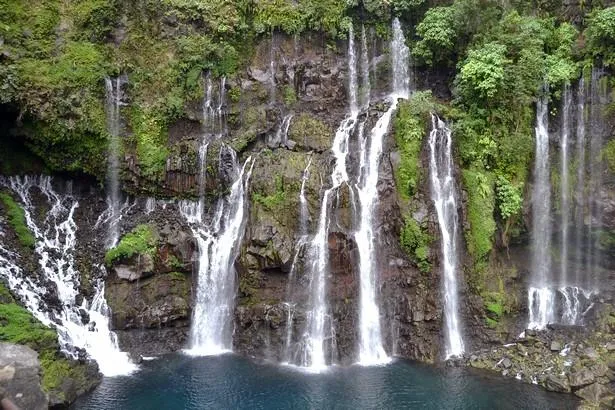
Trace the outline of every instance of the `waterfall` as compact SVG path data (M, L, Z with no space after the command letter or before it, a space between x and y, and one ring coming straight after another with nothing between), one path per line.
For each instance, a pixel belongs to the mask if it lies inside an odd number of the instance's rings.
M275 102L276 96L276 82L275 75L276 71L274 57L275 59L274 48L274 36L272 31L271 35L270 54L270 61L269 65L270 75L270 87L269 91L270 97L270 103L272 106Z
M551 271L551 222L550 218L551 204L551 189L550 184L548 118L548 108L547 97L543 96L537 103L537 113L535 133L535 148L534 181L532 193L532 231L531 282L528 290L529 322L529 328L541 329L554 320L554 311L553 307L555 296L553 289L548 286L552 284Z
M239 245L243 236L246 193L254 162L250 156L240 167L235 151L225 145L220 149L220 173L224 174L230 172L222 167L233 166L230 171L233 183L227 196L219 199L208 222L199 202L182 201L179 205L180 212L190 225L198 244L199 253L198 266L198 275L191 333L189 355L214 355L232 350L232 325L236 288L235 279L236 275L234 264Z
M342 184L348 184L349 180L346 163L348 152L349 138L355 128L358 115L357 97L358 93L356 52L354 42L354 34L351 27L349 35L348 53L349 89L350 114L342 121L336 132L331 150L335 159L335 164L331 176L331 187L324 192L321 205L317 231L308 246L307 252L309 263L308 270L310 277L310 294L307 318L306 328L302 337L299 355L301 359L299 364L313 371L317 372L325 369L328 361L325 343L329 344L329 350L334 349L335 341L331 319L326 298L326 280L328 273L328 235L330 202L333 196ZM325 333L330 328L329 334Z
M586 293L579 287L579 283L569 278L569 232L572 218L571 211L571 207L569 173L569 146L570 132L572 128L571 122L572 92L568 85L564 87L562 98L561 122L560 145L560 170L561 174L560 189L560 224L561 228L560 235L560 267L559 292L563 298L562 311L562 323L571 325L576 324L580 317L582 300L578 297ZM581 140L576 142L582 144L585 142ZM584 148L577 146L577 151ZM579 172L583 175L582 167Z
M603 208L599 201L603 177L602 149L604 148L604 101L607 97L607 91L600 82L604 72L600 69L592 66L590 90L589 133L591 137L590 144L589 178L588 185L588 205L589 211L587 227L587 248L586 273L585 284L590 289L597 289L597 269L601 262L601 253L599 244L600 238L600 233L603 223Z
M298 267L299 256L307 241L308 237L308 224L309 215L307 199L305 195L305 190L306 184L309 179L310 175L309 171L312 163L312 156L310 156L306 166L302 174L299 201L299 238L296 245L296 249L290 270L287 288L286 292L288 301L284 303L287 309L286 336L284 355L286 364L292 363L293 357L293 353L291 348L292 340L294 311L296 304L293 289L295 282L295 278Z
M288 141L288 132L293 116L292 114L286 114L283 118L277 130L275 135L267 141L267 145L271 148L276 148L280 146L286 146Z
M310 175L310 169L312 162L312 156L310 156L306 166L302 174L300 193L299 201L300 207L300 235L303 236L307 235L308 231L308 220L309 216L307 199L305 195L305 190L306 184L309 179Z
M369 135L369 146L362 140L362 155L359 167L359 180L356 186L358 193L360 208L360 220L359 229L355 234L360 263L359 364L368 365L387 363L390 359L383 348L382 341L380 319L380 312L377 300L377 255L375 243L375 222L376 208L378 201L378 186L379 165L383 147L383 139L389 129L390 123L398 104L398 98L407 98L410 92L409 87L408 69L409 65L409 50L405 44L405 38L398 19L393 21L393 38L391 44L391 58L393 70L393 89L390 97L391 103L388 109L378 120ZM360 130L362 135L363 123ZM366 49L362 53L367 55Z
M444 316L446 331L446 358L462 356L464 349L458 315L458 292L457 283L458 261L458 253L457 249L459 228L458 223L457 202L453 169L452 146L451 130L436 116L432 114L432 129L429 135L429 142L430 160L429 164L431 195L436 210L441 236L441 245L443 268L443 290L445 310Z
M107 191L108 214L107 218L108 224L107 247L111 248L115 246L119 239L119 222L121 218L121 213L120 206L121 198L119 182L121 143L120 137L121 131L120 107L122 106L122 86L126 79L120 76L113 79L109 78L105 78L106 99L105 108L107 119L107 126L109 135L108 156L107 183Z
M571 127L570 118L570 111L572 94L569 86L565 86L562 99L562 112L561 125L560 148L560 160L561 182L560 186L561 228L560 237L561 249L560 278L562 287L568 286L568 247L570 219L570 204L569 163L569 135Z
M365 26L362 26L361 39L361 59L360 63L361 71L362 103L362 107L365 109L369 108L371 96L370 71L370 66Z
M209 143L212 139L216 139L227 133L226 125L225 113L226 101L226 79L224 76L220 78L220 82L218 86L217 105L214 100L215 96L215 89L210 74L207 74L204 78L203 86L205 93L202 105L202 113L203 135L201 147L205 144Z
M581 325L584 313L591 304L591 298L596 293L601 254L599 243L599 234L602 227L603 210L599 199L603 176L602 152L604 135L603 107L607 99L607 90L601 83L602 71L592 68L591 81L588 94L582 77L579 81L574 105L573 94L569 86L565 87L562 94L560 145L560 201L559 230L560 257L559 276L553 276L551 262L551 226L550 222L551 190L549 183L548 109L543 98L537 106L536 149L532 208L533 214L532 237L532 279L528 290L529 328L543 329L548 323L560 323L568 325ZM575 146L576 174L573 189L570 179L570 159L571 133L575 130ZM570 257L570 242L575 244L574 257ZM591 136L589 143L589 157L586 158L587 135ZM587 94L590 99L589 111L586 107Z
M391 45L393 81L393 89L394 95L404 98L408 98L410 91L410 78L409 67L410 52L405 43L405 38L399 19L395 18L393 21L392 32L393 30L393 37Z
M586 124L585 117L585 89L583 76L579 81L577 94L576 115L577 124L576 129L576 146L577 168L575 190L575 200L576 204L575 211L575 259L577 266L575 273L575 283L581 284L583 280L583 262L586 256L583 250L583 244L585 213L586 197L585 187L586 181L585 172L586 154L585 149L586 141L585 130Z
M130 362L128 355L119 350L116 336L109 328L109 311L104 296L104 283L101 279L94 284L95 295L90 303L84 298L82 303L78 305L81 277L75 266L74 258L77 226L74 220L74 213L79 205L77 201L70 193L62 195L53 190L51 177L43 176L36 178L26 176L0 180L0 184L13 191L19 198L23 206L26 222L36 239L35 250L42 274L42 278L26 276L12 260L17 259L17 255L0 246L0 275L7 280L11 289L38 320L45 324L56 328L60 346L63 352L77 360L79 353L77 349L83 349L97 362L102 373L106 376L114 376L128 374L136 370L136 366ZM33 204L33 190L39 191L46 201L49 209L46 213ZM55 287L58 305L46 305L46 301L54 298L48 290ZM102 265L96 268L102 270Z

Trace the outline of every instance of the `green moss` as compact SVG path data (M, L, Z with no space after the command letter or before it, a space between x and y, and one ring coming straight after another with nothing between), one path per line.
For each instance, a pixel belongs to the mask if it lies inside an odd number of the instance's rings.
M132 111L131 121L133 125L133 137L136 142L136 152L141 174L144 178L154 181L160 181L164 178L166 162L169 153L167 145L167 132L165 120L165 116L153 109L142 109L135 107Z
M408 198L414 195L419 181L421 172L420 155L423 138L425 134L425 125L422 118L414 112L412 112L410 103L405 101L400 103L398 111L394 121L394 133L396 144L400 153L400 163L396 170L395 174L398 191L403 198Z
M0 303L0 340L12 343L26 345L37 351L55 349L57 345L57 336L55 332L35 319L29 311L13 302L11 303ZM1 283L0 288L5 288Z
M54 392L60 399L65 400L64 394L60 391L63 383L68 379L72 379L77 385L82 386L92 383L88 379L87 368L77 362L62 357L55 352L49 351L45 351L39 356L42 372L42 385L45 392Z
M261 204L266 208L271 211L276 211L287 201L287 197L285 185L283 180L280 175L275 175L275 190L272 194L264 195L258 192L254 192L252 197L254 201Z
M289 138L301 144L305 143L309 140L311 146L323 147L323 149L328 149L330 145L330 141L333 135L333 130L326 124L320 120L306 113L302 113L296 117L294 117L289 129Z
M605 146L603 150L602 151L602 158L605 159L609 170L611 173L615 173L615 140L610 140Z
M296 103L297 101L297 96L294 87L290 86L291 85L286 85L283 90L283 99L284 103L286 106L290 106Z
M157 249L157 238L152 226L143 224L136 227L122 238L116 247L113 248L108 251L105 256L105 263L109 266L115 261L121 259L128 258L138 254L148 254L152 256L155 256Z
M184 281L186 280L186 275L180 272L173 272L169 273L170 277L175 280Z
M60 391L62 385L68 378L76 382L78 386L92 385L92 380L88 380L87 367L79 362L64 358L59 351L56 332L39 321L25 308L17 304L4 284L0 282L0 341L28 346L39 353L39 359L41 364L43 389L47 392L53 393L63 400L65 399Z
M0 199L5 209L5 211L8 217L8 221L17 236L18 239L22 246L29 248L34 248L35 244L35 237L26 224L25 213L21 206L8 194L0 191Z
M498 321L490 318L491 317L486 317L485 320L486 325L491 328L496 328L498 325Z
M183 263L174 255L173 254L169 254L167 261L168 266L169 266L174 269L180 269L183 267Z
M496 230L496 224L494 218L495 201L494 182L494 178L492 174L488 172L476 170L462 170L463 183L468 195L467 215L469 223L469 227L465 233L468 250L475 262L484 261L491 250L493 237Z
M429 261L429 247L432 241L431 237L424 226L420 226L416 220L409 214L404 217L404 225L400 234L400 242L402 247L417 265L422 272L429 272L431 269L431 264Z
M233 87L229 90L228 95L231 102L236 103L240 101L241 93L241 88L239 87Z

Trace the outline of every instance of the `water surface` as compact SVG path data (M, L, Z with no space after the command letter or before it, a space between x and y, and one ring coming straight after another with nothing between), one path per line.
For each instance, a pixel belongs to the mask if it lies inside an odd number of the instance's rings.
M195 358L182 355L169 355L143 364L139 373L127 377L105 378L100 386L91 394L79 400L71 409L111 409L115 410L164 409L381 409L573 409L577 403L573 396L547 392L536 386L524 384L513 379L505 379L458 368L438 368L400 360L383 367L338 367L324 374L307 374L288 367L254 361L230 354L224 356Z

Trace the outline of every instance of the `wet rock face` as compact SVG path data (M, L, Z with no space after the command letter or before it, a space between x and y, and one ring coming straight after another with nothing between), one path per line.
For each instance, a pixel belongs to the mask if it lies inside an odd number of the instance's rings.
M305 142L300 131L304 129L319 129L312 122L301 119L301 113L290 124L289 136L297 142L292 151L279 148L258 157L251 181L252 201L243 247L238 260L240 285L234 337L235 350L274 360L291 360L286 344L288 328L293 337L290 343L291 356L305 330L310 294L309 245L301 244L301 224L307 225L308 236L302 240L309 241L318 228L323 191L330 186L330 174L335 161L328 151L334 133L329 133L329 141ZM434 287L434 274L420 274L400 248L399 235L402 219L389 155L393 149L392 135L387 135L381 164L378 183L379 201L376 210L376 267L379 277L378 299L381 306L381 322L385 348L389 353L420 360L432 361L438 358L442 318L438 287ZM334 363L349 364L358 359L357 345L359 334L359 257L354 235L358 223L352 201L357 194L344 184L330 200L331 209L326 246L328 250L327 301L335 334ZM308 149L312 151L312 166L305 187L307 214L305 221L301 221L299 197L301 177L309 156ZM352 174L359 156L357 135L352 138L348 168ZM366 132L374 125L382 110L369 110ZM331 130L338 125L331 121Z
M166 212L161 211L150 216L150 225L154 227L158 240L155 254L138 254L113 266L113 271L106 281L106 298L112 313L111 322L112 328L118 335L120 348L136 355L150 356L178 350L184 347L188 336L193 301L192 288L192 272L197 253L190 229L179 221L172 221Z
M6 398L22 409L42 410L48 408L48 403L47 396L42 389L40 375L40 365L37 353L28 347L6 343L0 343L0 399Z

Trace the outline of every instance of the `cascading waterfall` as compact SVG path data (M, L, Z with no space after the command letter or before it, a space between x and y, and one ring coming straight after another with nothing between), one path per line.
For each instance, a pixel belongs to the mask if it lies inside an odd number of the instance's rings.
M458 317L458 292L457 283L458 261L458 253L457 249L459 229L458 223L457 202L453 171L452 144L451 131L442 120L432 114L432 129L429 135L430 160L429 165L431 192L431 197L436 210L441 236L441 244L443 268L443 291L445 310L444 316L446 331L446 358L462 356L464 348L462 339L460 321Z
M577 266L575 273L575 283L581 284L583 279L583 273L585 253L582 248L583 244L586 194L585 189L586 180L585 173L586 153L585 148L586 142L585 99L585 93L584 78L580 77L577 94L576 115L577 124L576 129L576 148L577 168L575 190L575 200L576 204L575 215L575 259Z
M559 276L553 276L550 255L550 200L547 121L546 102L542 101L537 106L537 115L535 180L533 198L540 198L533 201L533 248L532 265L533 277L528 293L529 314L529 328L543 329L548 323L560 323L568 325L582 324L582 319L586 309L591 305L591 298L596 292L596 284L600 262L599 232L602 227L602 207L600 203L600 188L602 184L603 166L601 156L604 132L603 106L606 100L606 89L600 81L602 74L600 70L593 68L591 76L591 83L587 95L584 78L579 81L573 115L573 96L569 86L565 86L562 96L560 145L560 228L559 232L560 254ZM573 117L576 122L575 134L576 180L572 190L570 179L570 145L573 126ZM570 258L569 243L575 244L574 258ZM590 108L586 110L586 94L590 99ZM586 159L586 146L589 141L589 159ZM588 129L592 139L587 141ZM575 265L573 269L570 265L571 260ZM572 207L574 199L574 213Z
M121 217L121 211L120 207L121 199L119 180L120 163L119 158L121 147L120 135L121 131L120 107L123 105L122 100L122 86L125 81L124 77L120 76L115 78L105 78L106 94L106 102L105 107L107 119L107 126L109 134L107 182L107 196L108 210L106 211L109 215L106 218L108 226L107 243L108 248L114 247L117 243L119 239L119 224Z
M224 144L220 151L220 170L222 175L229 170L222 167L233 166L229 176L234 180L228 196L218 200L208 223L198 202L183 201L179 204L180 212L190 225L198 244L199 253L197 285L190 341L190 348L187 352L193 355L213 355L232 351L232 320L235 298L235 274L234 263L238 246L243 236L246 193L254 162L250 156L240 167L235 151Z
M296 273L298 268L299 256L308 238L308 222L309 215L307 199L305 195L306 184L309 179L310 175L309 171L312 163L312 156L310 156L306 166L302 174L299 201L299 236L293 261L290 269L287 290L286 289L287 299L285 305L287 309L286 336L284 355L287 364L293 360L293 353L291 348L292 340L293 321L296 304L293 289Z
M74 213L79 205L70 193L70 185L66 195L60 195L53 189L51 178L44 176L37 178L27 177L12 177L7 180L0 179L0 184L13 191L20 199L23 206L26 222L36 239L35 250L43 276L40 284L35 277L26 277L21 269L11 260L15 260L17 255L0 246L0 275L7 279L9 286L36 318L46 325L55 327L58 333L59 344L64 352L74 358L78 358L78 348L83 349L97 362L102 373L107 376L130 374L137 368L129 359L128 355L119 350L116 336L109 328L109 312L104 296L104 281L95 282L95 295L90 304L84 298L81 304L76 303L79 295L80 275L74 265L77 226L74 220ZM45 199L50 208L41 223L35 218L42 213L34 204L32 198L32 190L38 190ZM48 300L49 288L48 282L52 282L56 288L56 295L60 303L58 306L45 306L45 300Z
M331 320L326 299L326 279L328 271L328 242L329 210L332 198L342 184L348 184L349 179L346 164L348 152L349 138L355 128L359 111L357 103L358 88L356 52L354 42L354 35L351 28L349 35L348 56L350 113L342 122L337 130L331 150L335 159L335 164L331 177L331 187L324 192L321 205L317 231L309 244L307 249L309 263L308 270L310 277L310 296L306 328L301 340L299 364L316 372L324 370L327 366L327 350L324 343L328 343L329 351L334 348L335 343ZM328 328L330 333L326 334Z
M275 75L276 73L274 47L274 35L272 31L271 35L270 54L270 61L269 65L270 75L270 87L269 91L270 95L270 103L272 106L275 102L276 96L276 82Z
M293 114L286 114L283 118L277 130L275 135L266 144L271 148L276 148L280 146L286 146L288 142L288 133L292 119L293 119Z
M221 76L217 95L218 99L217 103L213 100L216 96L214 86L210 74L204 76L205 97L202 106L203 128L203 137L201 146L209 142L213 139L217 139L226 134L227 130L225 114L226 96L226 78Z
M551 286L551 257L550 253L551 245L551 224L550 220L551 202L551 194L549 174L550 169L549 164L548 106L547 97L543 96L537 103L537 115L535 133L535 148L534 183L532 193L532 250L531 265L532 273L531 282L528 290L529 328L536 329L541 329L554 320L554 312L553 307L555 295Z
M604 72L600 69L593 66L591 73L589 122L590 148L588 191L588 206L589 214L587 226L587 252L585 280L588 288L593 290L597 288L597 269L601 262L600 231L603 227L603 206L600 202L600 192L603 180L604 165L601 159L604 146L604 105L607 93L606 83L602 81Z
M568 247L570 219L570 198L569 194L570 190L569 177L569 132L571 127L570 122L570 113L572 94L569 86L564 87L562 102L562 114L560 144L560 153L561 187L560 191L561 223L561 256L560 270L561 286L568 286Z
M405 37L399 19L395 18L392 25L393 36L391 44L392 67L393 77L393 95L399 98L408 98L410 91L410 75L409 71L410 51L405 42Z
M377 188L379 164L383 146L383 139L388 131L393 114L397 107L399 98L409 98L409 50L405 44L405 38L398 19L393 21L393 38L391 44L391 56L393 71L393 91L390 97L391 101L389 108L378 120L369 135L369 147L366 142L362 141L362 154L360 164L359 180L356 186L360 207L360 219L359 230L355 233L360 263L359 364L370 365L387 363L390 359L387 355L382 344L380 317L380 312L377 300L377 260L374 231L376 208L378 200L378 192Z
M369 107L371 96L370 71L370 66L367 42L367 37L366 33L365 26L362 26L361 39L361 65L360 63L361 71L361 76L362 106L365 110Z
M559 293L563 299L561 319L562 323L572 325L578 323L580 318L582 302L581 296L586 294L576 280L569 278L569 254L570 228L572 219L569 174L569 155L570 135L572 127L571 111L572 107L572 92L569 86L565 86L562 96L561 130L560 139L560 170L561 174L560 195L560 224L561 228L560 235L560 268ZM584 144L584 139L578 137L577 144ZM577 151L585 148L577 146ZM581 109L583 109L583 102L581 101ZM585 174L581 168L581 175ZM578 86L582 89L582 83ZM582 167L583 163L578 165Z

